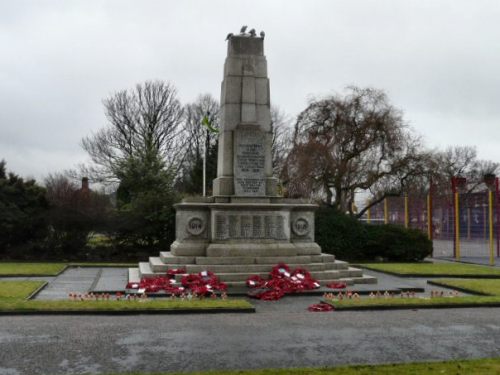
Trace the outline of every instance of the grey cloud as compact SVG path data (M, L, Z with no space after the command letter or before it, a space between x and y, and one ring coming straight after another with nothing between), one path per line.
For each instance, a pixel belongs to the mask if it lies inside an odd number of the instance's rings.
M218 98L226 47L224 39L228 32L237 32L243 23L266 31L266 53L268 58L272 101L294 116L303 109L309 96L341 91L347 85L373 86L387 91L393 103L405 111L405 117L415 130L423 135L430 145L465 144L476 145L482 158L500 160L498 119L500 115L500 76L497 72L500 65L499 35L500 3L493 1L313 1L147 1L61 1L4 1L0 5L0 157L7 160L9 168L21 174L41 177L51 171L69 168L86 159L78 144L81 138L105 124L101 100L111 93L149 79L165 79L175 83L183 102L191 101L200 93L209 92Z

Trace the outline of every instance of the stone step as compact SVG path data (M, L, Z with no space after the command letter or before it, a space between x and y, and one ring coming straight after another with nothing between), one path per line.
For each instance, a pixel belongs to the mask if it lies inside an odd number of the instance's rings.
M251 273L218 273L217 276L220 280L225 282L234 281L247 281L248 277L253 275L257 275L267 280L269 273L267 272L253 272ZM315 279L320 280L334 280L339 278L338 271L319 271L315 272L311 272L311 276ZM176 280L180 281L183 275L176 275Z
M314 242L304 242L302 243L298 242L300 243L295 243L295 244L297 248L297 255L317 255L321 254L321 247L317 244Z
M168 264L195 264L195 257L187 256L175 256L170 252L166 251L164 252L160 252L160 258L163 263Z
M340 278L339 271L335 270L329 270L327 271L322 271L314 272L316 271L310 272L310 273L313 278L321 281L326 279L330 280L330 279L334 280Z
M356 284L377 284L377 278L372 276L364 275L360 277L355 277L349 278Z
M165 273L167 270L172 269L186 268L191 266L192 267L197 265L193 264L165 264L160 257L150 257L149 259L149 263L152 270L157 273ZM206 266L199 266L203 268L202 270L206 268ZM190 273L190 270L186 272Z
M140 280L139 272L139 268L129 268L128 271L128 282L139 282Z
M241 287L246 287L246 281L228 281L224 282L226 283L228 287L238 287L243 288ZM339 282L339 279L325 279L321 280L317 280L323 288L324 287L328 284L336 282ZM347 282L345 283L349 286L355 285L354 284L353 280L349 279L342 279L342 281ZM251 290L250 288L247 290Z
M312 257L310 256L301 256L279 257L274 257L268 256L270 257L256 257L254 261L258 264L268 264L275 265L281 262L283 262L289 265L306 264L312 263Z
M263 272L269 272L278 262L270 261L279 259L269 259L265 257L261 259L251 258L217 258L217 260L224 263L192 264L168 264L164 263L161 257L150 257L149 262L151 269L155 272L159 272L163 273L170 269L184 267L188 273L196 273L205 270L209 270L215 273ZM362 271L354 268L348 268L348 263L338 261L331 263L306 263L310 259L307 257L291 257L294 259L287 259L287 263L293 268L304 268L310 271L318 271L339 270L341 277L356 276L362 276ZM212 258L198 257L196 261L209 259L213 260ZM249 263L252 261L263 261L263 263ZM303 261L300 263L295 263L295 261ZM227 263L228 259L233 261ZM243 260L243 262L236 262L239 260Z
M350 267L347 269L339 269L338 271L341 278L346 277L347 278L359 277L363 276L363 274L362 270L355 268Z
M319 281L322 285L326 285L328 283L338 281L345 281L348 285L361 284L376 284L377 280L376 277L366 275L358 277L340 277L339 271L320 271L316 272L311 272L312 277ZM244 285L247 278L252 275L258 275L265 279L268 279L268 272L253 272L251 273L220 273L217 275L221 281L225 282L230 286ZM150 278L163 275L165 274L162 272L154 272L151 268L150 264L146 262L139 263L139 268L129 268L129 281L133 282L137 282L142 278ZM180 281L183 275L176 275L176 280Z
M165 273L168 269L175 268L184 267L183 265L175 264L168 264L164 263L160 257L150 257L149 260L150 267L154 272L158 272Z
M318 255L321 256L321 261L325 263L334 262L346 263L347 265L347 262L340 261L336 261L334 255L322 253L322 254Z
M196 257L194 262L198 265L238 265L251 264L255 264L255 257Z
M149 262L140 262L139 265L139 277L142 278L150 278L155 277L161 275L157 273L156 273L152 270L150 265Z
M377 279L371 276L351 277L347 277L339 278L337 274L330 273L338 271L332 271L330 272L313 272L312 274L315 279L319 281L322 286L326 285L333 282L343 281L347 283L347 285L351 286L355 284L377 284ZM139 282L141 278L149 278L163 275L163 273L156 273L152 271L149 263L145 262L139 263L139 268L129 268L129 282ZM222 274L218 275L221 280L225 282L228 286L240 287L245 286L246 279L251 275L257 274L266 279L268 278L268 273L251 273L245 274L238 273L234 274ZM176 279L180 282L182 275L176 275ZM238 275L234 277L233 275Z
M272 264L246 264L242 265L187 265L186 269L188 273L197 273L206 270L210 271L216 274L225 273L246 273L244 274L253 273L264 272L269 273L275 265ZM291 266L292 269L297 268L303 268L311 272L314 271L324 271L327 264L321 263L311 263L309 264L299 264ZM330 268L329 270L334 270Z
M325 270L334 270L332 269L339 270L344 270L349 268L349 264L345 262L336 261L334 262L327 262L323 263L325 266Z
M312 255L290 256L283 257L279 256L275 257L271 256L264 256L260 257L250 256L243 256L239 257L231 256L224 256L218 257L212 256L208 257L200 256L195 257L187 256L174 256L170 251L160 252L160 258L164 264L216 264L220 265L225 264L259 264L278 263L284 260L287 264L310 263L336 263L337 265L344 264L346 269L348 264L347 262L335 260L335 256L328 254Z

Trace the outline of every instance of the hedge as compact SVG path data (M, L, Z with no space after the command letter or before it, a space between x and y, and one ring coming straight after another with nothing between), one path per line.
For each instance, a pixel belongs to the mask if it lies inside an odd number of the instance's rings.
M370 261L383 259L385 261L421 261L432 253L432 243L423 232L415 229L407 229L401 226L393 225L372 225L363 223L353 217L341 213L331 207L321 207L316 214L316 241L322 248L323 252L333 254L340 259L355 261Z

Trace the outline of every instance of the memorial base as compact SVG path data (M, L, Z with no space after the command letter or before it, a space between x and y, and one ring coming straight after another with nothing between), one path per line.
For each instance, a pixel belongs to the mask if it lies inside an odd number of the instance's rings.
M322 284L341 280L350 285L357 283L376 283L376 278L363 275L361 270L349 267L348 263L336 260L333 255L322 253L319 245L314 242L314 212L318 206L303 201L272 197L218 197L190 199L176 205L176 240L171 246L169 252L160 252L160 257L150 257L148 262L140 263L138 268L130 269L128 280L132 281L164 274L169 269L185 268L187 273L195 273L207 270L216 273L220 279L230 286L244 286L247 278L252 275L267 277L273 266L281 262L297 267L305 268Z

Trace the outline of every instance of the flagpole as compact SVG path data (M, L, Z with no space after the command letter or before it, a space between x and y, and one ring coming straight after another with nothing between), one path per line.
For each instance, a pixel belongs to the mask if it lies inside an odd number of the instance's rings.
M203 197L207 196L206 195L206 169L207 151L207 142L204 142L203 164ZM208 135L208 130L206 130L206 131Z

